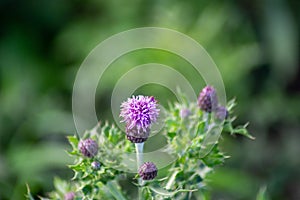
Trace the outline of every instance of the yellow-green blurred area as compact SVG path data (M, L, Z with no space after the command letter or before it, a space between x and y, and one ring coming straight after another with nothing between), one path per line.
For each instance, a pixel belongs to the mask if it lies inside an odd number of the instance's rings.
M222 1L218 0L193 0L189 1L169 0L108 0L88 0L84 1L74 0L0 0L0 150L0 199L24 199L27 182L33 194L44 195L53 189L53 179L56 175L68 180L73 173L65 166L73 161L65 151L70 148L65 136L76 133L72 115L72 89L76 73L84 59L93 48L111 35L133 28L151 26L170 28L181 32L193 38L206 49L219 68L226 88L227 99L236 98L238 103L235 112L238 117L237 123L250 122L249 130L257 138L253 141L242 137L234 137L224 134L221 139L221 147L231 157L211 175L208 187L213 199L254 199L260 188L266 187L270 199L300 199L300 93L299 40L300 4L298 0L257 0L253 1L239 0ZM151 62L161 63L172 67L182 74L190 81L193 88L199 92L204 85L203 81L190 64L178 56L159 50L148 49L132 52L121 57L109 67L100 81L95 99L98 119L113 121L110 104L112 91L119 78L132 67ZM177 98L168 89L158 85L147 85L139 88L137 92L155 95L164 106ZM166 74L166 78L173 79Z

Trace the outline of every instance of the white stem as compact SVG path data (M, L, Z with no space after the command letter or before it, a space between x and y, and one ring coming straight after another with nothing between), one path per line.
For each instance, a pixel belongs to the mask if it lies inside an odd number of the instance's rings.
M206 112L204 112L204 116L205 124L204 131L207 131L208 129L210 117L209 118L210 114Z
M143 152L144 142L142 143L135 143L136 151L137 166L137 170L139 170L140 167L143 163ZM140 186L138 191L139 199L141 200L143 199L142 194L142 189ZM138 182L141 187L143 184L143 182L141 178L140 179L139 177Z

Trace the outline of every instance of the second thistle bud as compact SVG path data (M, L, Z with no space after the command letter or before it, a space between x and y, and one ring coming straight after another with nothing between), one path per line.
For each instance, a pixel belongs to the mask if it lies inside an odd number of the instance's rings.
M227 107L222 106L218 106L215 113L215 116L217 120L222 121L226 119L226 117L227 119L229 114L227 109L225 108Z
M150 180L154 179L157 175L157 170L158 172L156 165L152 162L146 162L142 165L141 165L138 171L138 172L140 176L143 180Z
M90 139L81 140L79 143L78 147L81 153L85 156L91 158L95 156L96 156L96 155L98 151L98 144L93 140L89 138Z
M189 109L185 108L184 108L180 110L180 117L183 119L187 118L191 115L191 111Z
M212 86L206 86L200 93L200 94L198 98L198 104L201 110L205 111L206 112L210 113L216 109L218 104L218 101L216 91Z
M92 169L96 171L100 169L101 166L100 162L96 161L93 161L91 164Z

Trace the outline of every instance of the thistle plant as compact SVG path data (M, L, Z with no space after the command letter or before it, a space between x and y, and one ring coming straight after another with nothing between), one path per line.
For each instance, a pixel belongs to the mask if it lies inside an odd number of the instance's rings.
M95 128L86 131L81 138L77 135L67 137L73 149L68 152L75 159L74 164L69 166L74 172L73 178L69 182L56 178L54 182L55 190L49 193L47 198L40 199L63 199L67 200L84 199L115 199L119 200L132 199L192 199L203 195L208 189L206 185L208 174L213 172L215 167L223 164L228 157L225 153L220 150L218 137L214 137L217 130L231 134L240 134L253 139L246 129L247 124L236 127L232 126L235 119L232 108L236 105L234 100L229 101L227 105L219 105L216 90L211 86L207 86L201 91L197 102L189 102L184 94L180 93L180 102L170 103L164 121L164 126L160 133L164 135L166 142L165 152L175 157L174 161L167 169L160 172L159 163L155 163L151 160L144 160L143 153L143 148L152 133L152 125L157 121L159 114L158 103L153 96L132 96L120 105L120 113L121 121L125 126L125 132L113 125L106 122L97 124ZM137 187L137 193L130 192L122 183L127 180ZM133 165L127 164L131 159L127 155L135 154L136 171L132 169ZM28 190L27 199L34 199Z

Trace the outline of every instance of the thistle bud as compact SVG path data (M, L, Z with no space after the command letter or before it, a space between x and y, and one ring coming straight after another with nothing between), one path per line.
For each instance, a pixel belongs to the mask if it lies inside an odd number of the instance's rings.
M142 165L141 165L138 171L138 172L140 176L143 180L150 180L154 179L157 175L158 170L157 169L156 165L152 162L146 162Z
M91 158L95 156L96 156L96 155L98 151L98 146L96 142L96 141L93 140L89 138L90 139L81 140L79 143L78 147L81 153L85 156Z
M93 161L91 164L92 169L96 171L100 169L101 166L100 162L96 161Z
M73 192L69 192L64 195L64 200L73 200L75 197L75 193Z
M201 110L202 110L206 112L210 113L216 109L218 104L218 101L216 91L212 86L206 86L201 92L198 98L198 104Z
M215 113L215 116L217 120L221 121L225 120L228 116L229 114L227 109L225 108L227 107L222 106L218 106Z
M191 111L189 109L185 108L184 108L180 110L180 115L182 119L184 119L188 117L191 113Z

